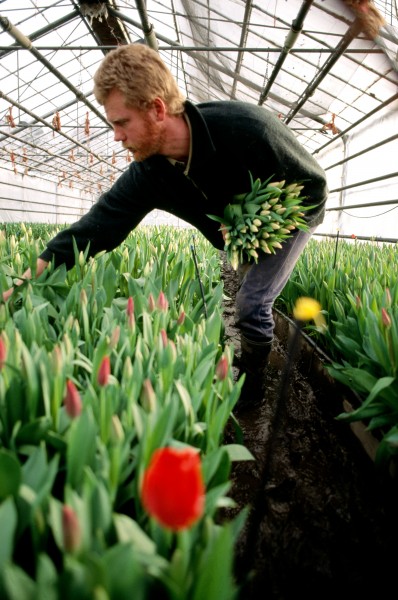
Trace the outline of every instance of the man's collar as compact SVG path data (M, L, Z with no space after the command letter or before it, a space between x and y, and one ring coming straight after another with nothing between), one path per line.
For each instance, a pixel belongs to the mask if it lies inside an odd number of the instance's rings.
M215 148L206 123L198 107L186 99L185 104L185 111L189 121L191 136L190 161L195 166L201 162L206 162L212 159L215 153Z

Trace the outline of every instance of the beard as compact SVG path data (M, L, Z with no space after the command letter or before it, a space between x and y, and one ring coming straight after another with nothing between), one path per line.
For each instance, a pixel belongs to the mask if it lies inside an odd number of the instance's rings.
M161 128L147 116L144 117L144 125L145 133L138 137L133 147L128 144L123 144L123 146L131 151L136 162L140 162L154 155L161 153L161 149L163 148L165 136L163 128Z

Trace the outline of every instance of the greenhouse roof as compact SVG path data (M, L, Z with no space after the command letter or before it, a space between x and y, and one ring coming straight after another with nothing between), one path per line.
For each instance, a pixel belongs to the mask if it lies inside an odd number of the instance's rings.
M109 185L126 167L131 158L119 143L115 143L103 109L96 101L92 92L92 78L105 53L119 44L145 42L156 48L175 75L183 92L193 102L215 99L238 99L261 105L273 112L291 129L306 148L315 154L372 116L398 110L398 17L396 0L377 0L370 4L370 13L360 11L369 1L350 2L342 0L265 0L257 5L249 0L213 0L206 2L195 0L109 0L105 2L90 0L0 0L0 166L4 169L43 178L91 193Z

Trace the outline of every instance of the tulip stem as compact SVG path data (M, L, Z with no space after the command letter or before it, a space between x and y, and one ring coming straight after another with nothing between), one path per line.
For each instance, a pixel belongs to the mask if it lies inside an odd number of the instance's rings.
M335 248L334 259L333 266L333 270L336 266L337 254L338 245L339 241L339 230L337 230L336 241Z
M195 268L196 273L199 283L202 299L203 299L204 309L206 320L208 316L206 303L205 298L203 285L201 280L197 262L196 255L194 236L192 236L193 242L191 246L191 249L193 257Z

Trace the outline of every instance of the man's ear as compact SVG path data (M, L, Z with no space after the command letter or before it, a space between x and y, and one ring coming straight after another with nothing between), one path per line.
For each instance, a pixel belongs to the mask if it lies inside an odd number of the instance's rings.
M153 107L156 117L157 121L162 121L164 120L167 113L166 106L164 102L160 97L156 97L153 101Z

